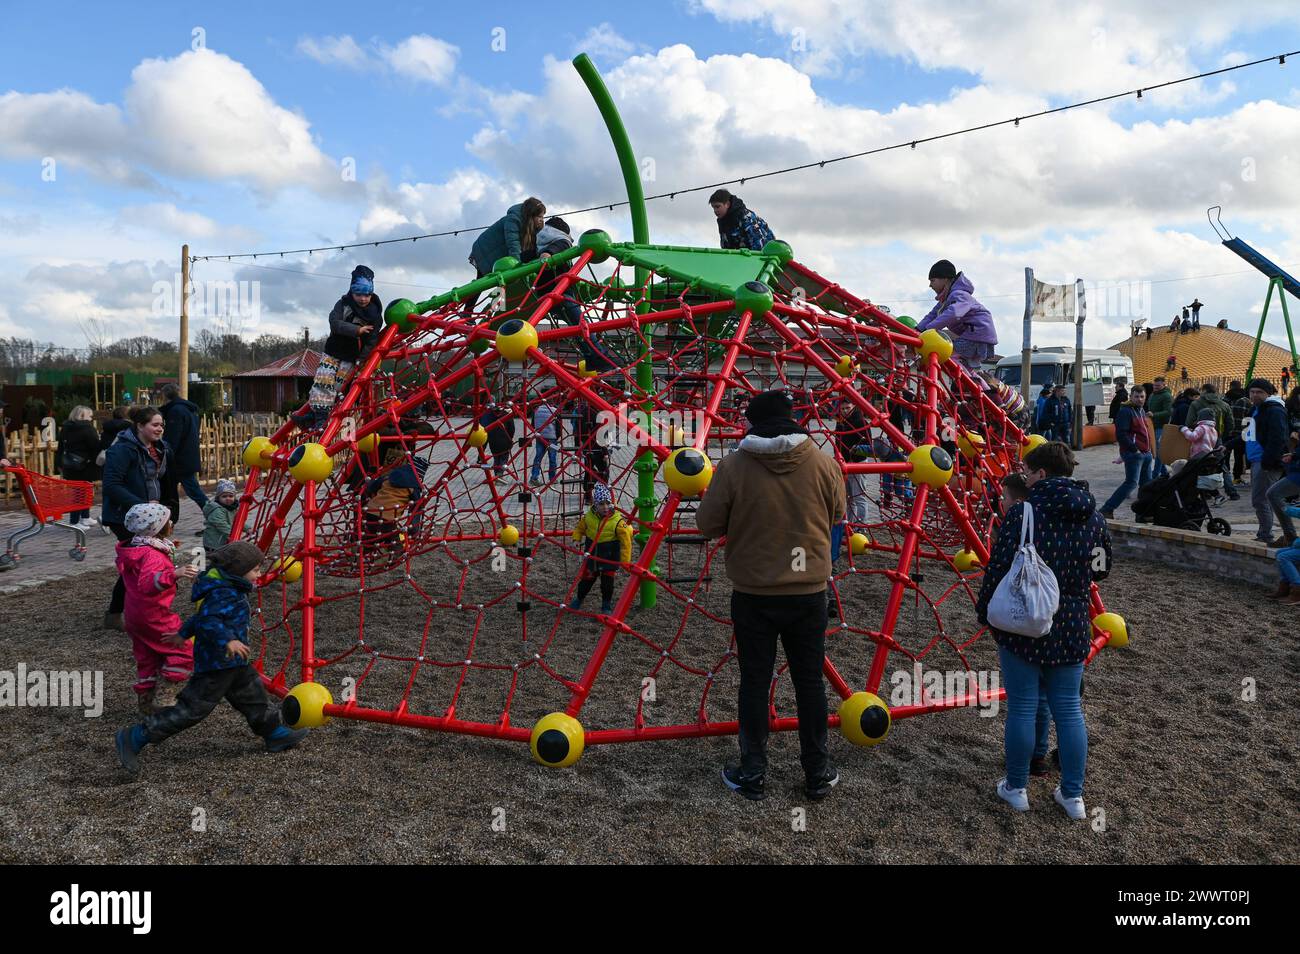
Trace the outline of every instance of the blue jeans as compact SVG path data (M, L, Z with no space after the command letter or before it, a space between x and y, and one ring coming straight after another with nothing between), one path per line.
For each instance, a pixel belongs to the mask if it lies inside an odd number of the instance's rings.
M531 481L536 482L539 478L540 474L543 450L547 453L549 468L549 479L554 482L557 472L557 449L554 441L543 438L535 437L534 458L531 473Z
M1152 479L1161 477L1167 475L1167 468L1160 459L1159 454L1159 450L1163 429L1163 425L1154 427L1154 438L1155 442L1153 468L1152 471Z
M179 481L180 485L184 490L187 496L201 508L205 506L208 501L208 499L201 487L196 473L192 473L179 476Z
M1295 586L1300 586L1300 546L1295 545L1277 550L1276 561L1282 580Z
M1126 501L1130 494L1151 480L1152 455L1148 453L1129 452L1121 454L1125 470L1125 479L1100 509L1105 513L1113 513L1118 506Z
M1087 735L1079 693L1084 664L1060 665L1041 665L1030 663L999 646L1002 679L1006 692L1007 715L1004 733L1007 787L1022 788L1027 786L1030 760L1039 748L1046 754L1046 732L1040 732L1040 700L1044 695L1056 728L1061 765L1060 787L1064 797L1082 797L1087 755Z

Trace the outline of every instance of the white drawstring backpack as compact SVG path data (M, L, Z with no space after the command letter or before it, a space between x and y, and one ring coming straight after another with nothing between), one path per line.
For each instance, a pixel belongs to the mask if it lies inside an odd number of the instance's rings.
M1042 560L1033 543L1034 520L1032 506L1026 501L1024 505L1019 547L1010 569L998 584L988 606L987 617L989 625L999 630L1032 638L1040 638L1050 631L1053 619L1059 607L1059 585L1050 567Z

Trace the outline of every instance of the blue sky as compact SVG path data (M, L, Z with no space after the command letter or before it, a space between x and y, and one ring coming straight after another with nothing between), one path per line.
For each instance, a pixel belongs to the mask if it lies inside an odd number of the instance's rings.
M282 3L212 5L197 14L169 4L135 4L129 17L106 7L34 7L9 20L0 72L0 118L19 132L0 145L0 276L33 292L0 308L0 332L84 345L79 323L90 315L123 334L165 324L138 313L153 280L174 267L180 241L202 254L323 244L478 224L533 191L556 208L618 197L617 176L594 110L574 99L563 61L589 46L619 100L639 154L656 160L650 191L682 187L1018 114L1300 47L1300 15L1286 3L1263 2L1242 13L1200 1L1136 11L1117 5L989 3L981 16L958 4L817 0L797 9L768 0L683 2L582 8L500 3L494 5ZM973 136L903 155L748 185L743 193L809 264L881 301L922 297L929 260L953 257L999 303L1004 338L1017 333L1015 295L1026 263L1048 276L1113 281L1216 275L1238 269L1204 224L1203 208L1221 200L1228 222L1283 263L1300 263L1295 142L1300 141L1299 63L1262 66L1202 85ZM329 280L212 265L208 275L263 280L264 330L286 331L317 321L337 291ZM391 287L441 289L463 280L461 242L372 257ZM1263 301L1263 284L1245 275L1209 280L1198 293L1244 327ZM680 201L651 213L657 240L713 243L708 209ZM407 48L450 50L436 78L401 56ZM306 272L346 273L350 255L283 263ZM1153 288L1159 321L1192 289L1175 284ZM345 188L330 183L331 169L350 156L360 181ZM358 59L310 55L346 37ZM620 215L576 223L627 231ZM40 178L47 155L59 161L56 182ZM232 124L225 107L255 120ZM206 57L191 50L198 26ZM1099 335L1127 325L1118 315Z

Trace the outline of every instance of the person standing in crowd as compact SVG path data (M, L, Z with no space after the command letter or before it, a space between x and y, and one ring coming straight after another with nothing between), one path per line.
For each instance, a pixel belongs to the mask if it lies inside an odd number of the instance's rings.
M1166 423L1178 428L1187 425L1189 421L1189 411L1193 401L1199 398L1200 394L1196 389L1186 388L1180 392L1171 405L1169 416Z
M165 425L162 414L154 407L140 407L132 410L129 419L131 426L122 430L116 441L106 452L103 474L101 521L115 536L120 543L129 542L134 535L125 525L126 513L136 504L161 503L169 507L174 517L179 508L176 480L171 477L175 470L171 451L163 437ZM103 625L105 629L122 630L125 589L120 574L114 587Z
M774 234L764 219L748 208L741 199L725 189L718 189L710 196L709 203L717 220L721 249L747 249L759 251L769 242L774 240Z
M1187 417L1189 423L1199 420L1200 411L1208 409L1213 412L1215 425L1219 438L1219 446L1227 447L1232 436L1233 422L1233 412L1227 402L1219 395L1217 385L1208 381L1201 389L1200 395L1189 407ZM1224 487L1226 495L1232 500L1238 500L1240 496L1233 483L1230 464L1231 454L1225 452L1223 464Z
M991 313L973 297L973 283L948 260L939 260L932 265L928 277L930 288L935 292L936 304L916 327L918 334L927 330L948 331L953 337L953 357L974 376L984 362L992 358L998 339Z
M491 403L487 407L479 421L487 432L487 448L492 456L491 464L485 462L484 467L490 466L495 477L499 478L505 475L510 453L515 441L515 416L510 406Z
M1262 377L1249 381L1248 396L1253 408L1250 416L1254 435L1245 439L1245 454L1251 468L1251 502L1259 521L1256 539L1273 547L1281 547L1284 540L1274 541L1272 536L1273 510L1268 499L1268 493L1273 484L1282 478L1284 466L1283 456L1288 452L1289 422L1283 401L1277 395L1271 382Z
M1147 394L1147 410L1154 428L1154 445L1151 449L1154 456L1152 478L1158 478L1166 475L1166 468L1159 456L1159 449L1164 426L1170 423L1173 401L1173 391L1166 387L1166 380L1164 376L1156 376Z
M1048 442L1027 454L1024 463L1029 493L1024 505L1012 508L1000 526L976 604L979 621L988 626L988 605L1000 582L1010 570L1019 546L1025 510L1033 508L1033 545L1058 580L1060 604L1048 633L1038 639L992 629L998 648L1007 709L1005 736L1006 775L997 783L997 794L1017 811L1028 811L1028 775L1038 736L1036 725L1041 692L1045 692L1056 730L1061 766L1061 781L1053 796L1073 821L1087 817L1083 797L1088 741L1081 703L1082 668L1091 648L1090 584L1107 576L1111 565L1111 542L1105 522L1096 510L1092 495L1071 480L1077 461L1064 442Z
M1036 400L1034 410L1033 433L1044 435L1046 407L1052 397L1054 390L1054 385L1050 381L1044 386Z
M379 297L374 294L374 273L368 266L358 265L352 271L348 290L333 307L329 317L329 332L308 398L309 410L294 418L295 423L307 431L319 427L327 419L341 390L356 367L365 360L377 343L383 327L383 305Z
M64 480L95 482L100 476L100 469L97 463L100 441L100 436L95 427L92 409L80 405L73 408L60 431L54 465ZM76 526L80 521L90 528L97 525L88 508L68 513L67 524Z
M534 484L538 483L542 464L542 454L546 453L548 461L548 476L550 482L554 482L557 476L559 431L561 421L555 407L542 398L535 408L533 414L534 446L534 456L531 471L530 482Z
M1066 394L1065 385L1059 384L1054 386L1044 405L1041 432L1050 440L1058 440L1070 444L1073 418L1073 408Z
M1108 414L1111 421L1115 420L1118 411L1120 407L1128 402L1129 394L1127 387L1127 378L1122 376L1115 378L1115 391L1109 406Z
M0 398L0 467L9 467L13 466L12 462L8 459L7 454L6 440L7 418L3 414L3 409L7 406L7 402Z
M202 510L209 501L200 485L198 477L201 470L201 425L197 405L181 397L179 385L168 382L161 391L166 402L159 408L165 420L165 439L174 456L175 470L169 479L178 481L188 497ZM202 535L201 529L197 535Z
M753 397L744 411L750 426L738 449L721 460L696 514L697 528L706 539L726 538L726 573L732 584L731 609L740 674L738 703L740 763L723 769L726 787L754 801L765 797L769 701L778 641L782 643L795 691L801 756L807 796L816 801L828 795L840 778L828 755L826 694L823 679L825 633L827 626L826 583L831 574L830 529L845 519L846 501L842 472L833 458L820 450L794 418L794 400L784 391L767 391ZM806 556L803 563L790 558L798 550Z
M1234 486L1243 486L1246 466L1244 437L1242 435L1242 425L1253 409L1246 390L1240 380L1232 380L1224 398L1232 411L1232 425L1230 429L1230 440L1226 442L1232 448L1232 482Z
M609 450L602 442L601 417L594 405L582 398L576 402L574 413L574 426L575 440L583 458L582 480L584 501L590 503L594 486L598 482L608 485L610 476L610 465Z
M845 463L856 463L864 461L869 457L871 444L869 430L862 412L849 400L841 399L837 407L834 441L837 456ZM867 475L848 472L845 477L848 519L852 523L858 525L865 524L868 520Z
M1281 373L1281 390L1285 393L1289 391L1290 387L1290 382L1291 376L1288 368L1284 367Z
M1195 298L1189 307L1191 308L1193 327L1198 330L1200 326L1200 320L1199 316L1200 310L1203 305L1199 300L1199 298Z
M100 455L104 455L115 442L121 433L132 426L129 416L132 409L124 404L113 409L111 418L105 422L102 428L99 449ZM101 456L96 461L102 468L104 462Z
M1140 388L1135 388L1130 395L1129 402L1120 408L1116 420L1116 437L1125 471L1124 480L1100 509L1100 513L1108 520L1115 518L1115 509L1151 479L1151 464L1152 456L1145 404L1145 392Z

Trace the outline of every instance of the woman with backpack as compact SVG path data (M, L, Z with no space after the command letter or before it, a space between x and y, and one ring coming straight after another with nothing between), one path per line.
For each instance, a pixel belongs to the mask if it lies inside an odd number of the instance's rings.
M1090 493L1071 479L1077 461L1067 444L1053 440L1026 454L1024 466L1029 495L1024 504L1009 510L998 531L976 605L979 621L988 626L990 601L1011 568L1020 545L1025 512L1032 509L1033 532L1030 541L1055 578L1059 591L1059 605L1047 633L1037 638L990 628L998 646L1007 711L1005 742L1006 776L997 783L997 795L1018 811L1028 811L1028 776L1037 738L1036 719L1042 686L1055 723L1061 764L1061 781L1053 796L1072 820L1086 817L1083 792L1088 740L1079 693L1084 664L1091 647L1091 583L1108 575L1112 548L1106 525Z

